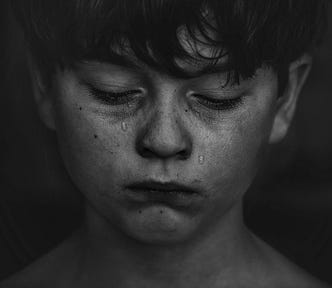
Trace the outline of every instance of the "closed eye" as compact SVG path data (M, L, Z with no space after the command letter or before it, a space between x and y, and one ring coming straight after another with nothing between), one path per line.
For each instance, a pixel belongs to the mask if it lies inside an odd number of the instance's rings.
M230 110L234 109L242 103L244 97L240 96L235 98L231 98L219 99L208 97L204 95L198 94L193 94L193 95L198 103L210 109L215 110L222 110L220 111L226 110Z
M91 85L88 85L89 92L99 101L105 104L117 106L115 105L122 105L127 104L135 100L137 95L141 93L141 90L137 89L121 91L117 92L113 91L104 91L97 88Z

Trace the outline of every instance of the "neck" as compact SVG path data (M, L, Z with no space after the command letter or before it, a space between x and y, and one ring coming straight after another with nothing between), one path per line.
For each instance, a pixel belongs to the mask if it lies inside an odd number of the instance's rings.
M250 251L254 250L254 242L250 234L243 224L242 217L242 203L237 207L233 207L223 219L221 223L217 223L217 227L212 227L211 232L207 231L189 242L169 245L157 245L143 243L129 237L114 227L110 223L91 208L87 208L87 217L83 227L79 232L80 236L76 238L82 241L80 261L80 274L87 278L82 281L88 286L88 279L98 279L103 283L121 288L136 287L215 287L221 283L228 283L248 266L252 256Z

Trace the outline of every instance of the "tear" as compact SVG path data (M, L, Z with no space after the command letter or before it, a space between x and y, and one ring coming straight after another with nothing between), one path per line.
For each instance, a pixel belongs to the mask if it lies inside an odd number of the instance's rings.
M200 155L198 158L199 165L200 163L201 165L204 164L205 159L203 155Z
M124 121L123 123L122 121L121 126L122 131L127 131L128 127L126 123Z

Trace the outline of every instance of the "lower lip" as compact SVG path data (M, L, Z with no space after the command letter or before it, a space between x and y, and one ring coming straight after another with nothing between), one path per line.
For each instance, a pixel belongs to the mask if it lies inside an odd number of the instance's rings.
M201 198L199 194L192 192L173 190L175 191L165 191L145 189L128 189L129 192L128 195L130 199L135 202L141 202L147 204L162 204L170 206L187 207L191 206L195 203Z

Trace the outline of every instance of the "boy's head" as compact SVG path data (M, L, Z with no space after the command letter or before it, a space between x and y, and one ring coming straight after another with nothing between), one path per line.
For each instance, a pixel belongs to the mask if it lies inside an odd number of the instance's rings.
M253 180L266 144L283 139L294 113L297 98L311 67L310 53L323 32L325 0L208 0L204 1L154 0L89 0L73 1L13 0L14 9L24 28L29 45L35 96L42 119L49 128L56 130L65 165L74 182L88 200L90 209L132 237L146 242L161 243L178 242L200 235L223 223L231 224L240 219L241 198Z

